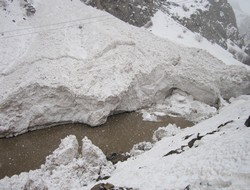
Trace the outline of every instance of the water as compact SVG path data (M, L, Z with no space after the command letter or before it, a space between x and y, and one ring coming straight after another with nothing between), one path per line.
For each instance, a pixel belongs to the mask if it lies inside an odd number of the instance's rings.
M11 176L26 171L33 170L39 168L41 164L44 164L46 156L53 152L59 145L61 139L71 134L76 135L76 136L80 145L81 143L81 139L86 136L96 145L102 149L105 154L120 153L129 151L133 146L135 144L144 141L151 141L153 133L158 127L165 126L170 123L175 123L181 127L188 127L192 126L192 123L182 118L172 117L167 116L161 117L161 121L155 122L142 121L141 113L133 112L131 113L125 113L116 115L109 117L107 122L103 125L93 128L83 124L68 124L30 132L13 138L4 139L0 139L0 179L6 176Z

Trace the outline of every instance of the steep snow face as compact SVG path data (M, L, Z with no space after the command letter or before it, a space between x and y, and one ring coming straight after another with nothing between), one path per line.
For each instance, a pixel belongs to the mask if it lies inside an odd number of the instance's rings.
M79 1L54 0L53 2L46 0L44 1L37 1L32 5L36 11L34 15L23 20L24 13L9 11L6 17L0 16L4 21L5 31L10 30L11 32L4 32L0 45L1 54L0 96L0 136L12 136L42 127L46 124L54 124L60 122L80 122L89 124L94 126L105 122L108 115L122 111L130 111L162 101L177 88L190 94L196 99L212 105L216 104L220 96L227 99L233 96L250 93L250 72L243 67L226 65L203 50L182 47L171 42L154 36L145 30L130 26L101 11L88 7ZM20 10L19 1L11 2L9 7L14 7L13 10ZM9 21L15 16L16 22Z

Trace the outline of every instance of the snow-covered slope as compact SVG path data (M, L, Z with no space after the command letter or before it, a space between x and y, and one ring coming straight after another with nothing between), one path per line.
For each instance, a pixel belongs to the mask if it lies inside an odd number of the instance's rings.
M157 36L164 38L184 46L189 47L193 47L201 49L207 51L214 56L227 64L231 64L242 65L242 63L236 60L231 53L215 43L212 43L198 33L195 33L191 31L182 25L172 18L167 14L163 13L162 11L158 11L154 16L152 19L152 26L147 29ZM228 47L234 48L238 52L243 51L236 46L232 47L234 46L230 45L234 43L229 40L228 41ZM250 67L245 67L248 68Z
M42 189L55 190L59 189L63 190L74 189L88 190L96 184L94 183L108 182L120 187L132 187L133 189L146 190L172 189L179 190L187 189L198 190L210 190L219 189L232 190L237 189L244 190L248 190L250 185L250 138L249 140L250 129L243 124L249 115L250 101L250 96L243 96L233 100L231 104L221 109L219 114L194 126L195 127L178 130L173 133L172 128L166 128L166 132L169 130L170 135L165 137L154 145L152 149L136 157L132 157L127 161L115 165L115 169L105 158L103 153L86 138L83 139L83 146L81 156L77 156L78 144L74 136L70 136L64 139L58 149L54 151L52 155L48 156L44 165L39 169L10 177L6 177L0 181L0 189L4 190L15 189ZM94 181L99 177L110 176L110 178L104 181Z
M108 115L122 111L131 111L161 101L177 88L190 94L196 99L212 105L216 104L220 96L227 99L233 96L250 93L250 72L243 67L237 66L229 66L202 50L183 47L169 41L156 37L145 30L131 26L103 12L87 6L79 1L56 0L54 1L45 0L35 1L32 5L36 11L33 16L26 16L19 1L8 2L7 11L1 11L1 19L3 35L0 39L1 72L0 79L0 136L10 136L43 127L46 124L54 124L60 122L81 122L93 125L97 125L105 122Z
M238 189L245 190L249 189L250 183L250 156L249 152L250 146L250 142L249 137L250 133L250 129L243 124L248 117L250 109L250 98L246 96L240 98L221 110L219 114L191 128L186 129L174 136L164 138L156 144L151 150L124 163L117 164L116 169L108 181L119 186L125 186L143 189L174 189L178 190L189 189L200 189L204 190L221 189L225 189L229 190Z

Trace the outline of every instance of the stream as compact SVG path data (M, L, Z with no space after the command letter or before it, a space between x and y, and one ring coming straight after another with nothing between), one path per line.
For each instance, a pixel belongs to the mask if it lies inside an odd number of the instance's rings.
M144 141L151 141L153 133L158 127L165 126L170 123L174 123L182 128L189 127L194 124L182 118L165 116L160 117L160 121L156 122L143 121L141 113L135 112L130 113L124 113L110 116L105 124L97 127L90 127L84 124L69 124L33 131L11 138L4 138L0 139L0 179L6 176L12 176L12 175L31 170L38 169L40 165L45 163L45 158L55 150L59 146L60 140L68 135L72 134L76 136L80 146L81 144L81 139L86 136L107 155L114 153L122 153L130 151L134 144Z

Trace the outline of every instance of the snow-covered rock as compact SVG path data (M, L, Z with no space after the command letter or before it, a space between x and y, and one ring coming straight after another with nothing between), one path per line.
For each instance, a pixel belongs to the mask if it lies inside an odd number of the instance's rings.
M60 189L64 190L73 189L80 189L88 184L93 182L106 176L110 176L112 171L115 169L112 163L106 160L104 153L97 147L86 137L82 141L82 154L78 154L78 143L75 136L71 135L61 141L59 148L46 158L46 163L39 169L28 172L24 172L19 175L15 175L10 178L6 177L0 180L0 189L3 190L15 189L17 190L21 189L42 190L53 190Z
M228 66L203 50L182 47L171 42L154 36L145 30L131 26L103 12L87 6L79 1L56 0L54 1L45 0L32 3L36 11L34 15L24 20L22 9L17 1L9 2L8 13L0 11L5 33L1 38L0 49L0 129L0 137L11 136L44 127L47 124L67 123L76 122L86 123L93 126L104 123L110 114L123 111L132 111L162 101L176 89L180 89L192 95L195 99L214 106L220 96L226 99L243 94L250 94L250 71L241 66ZM15 17L15 22L10 21Z

